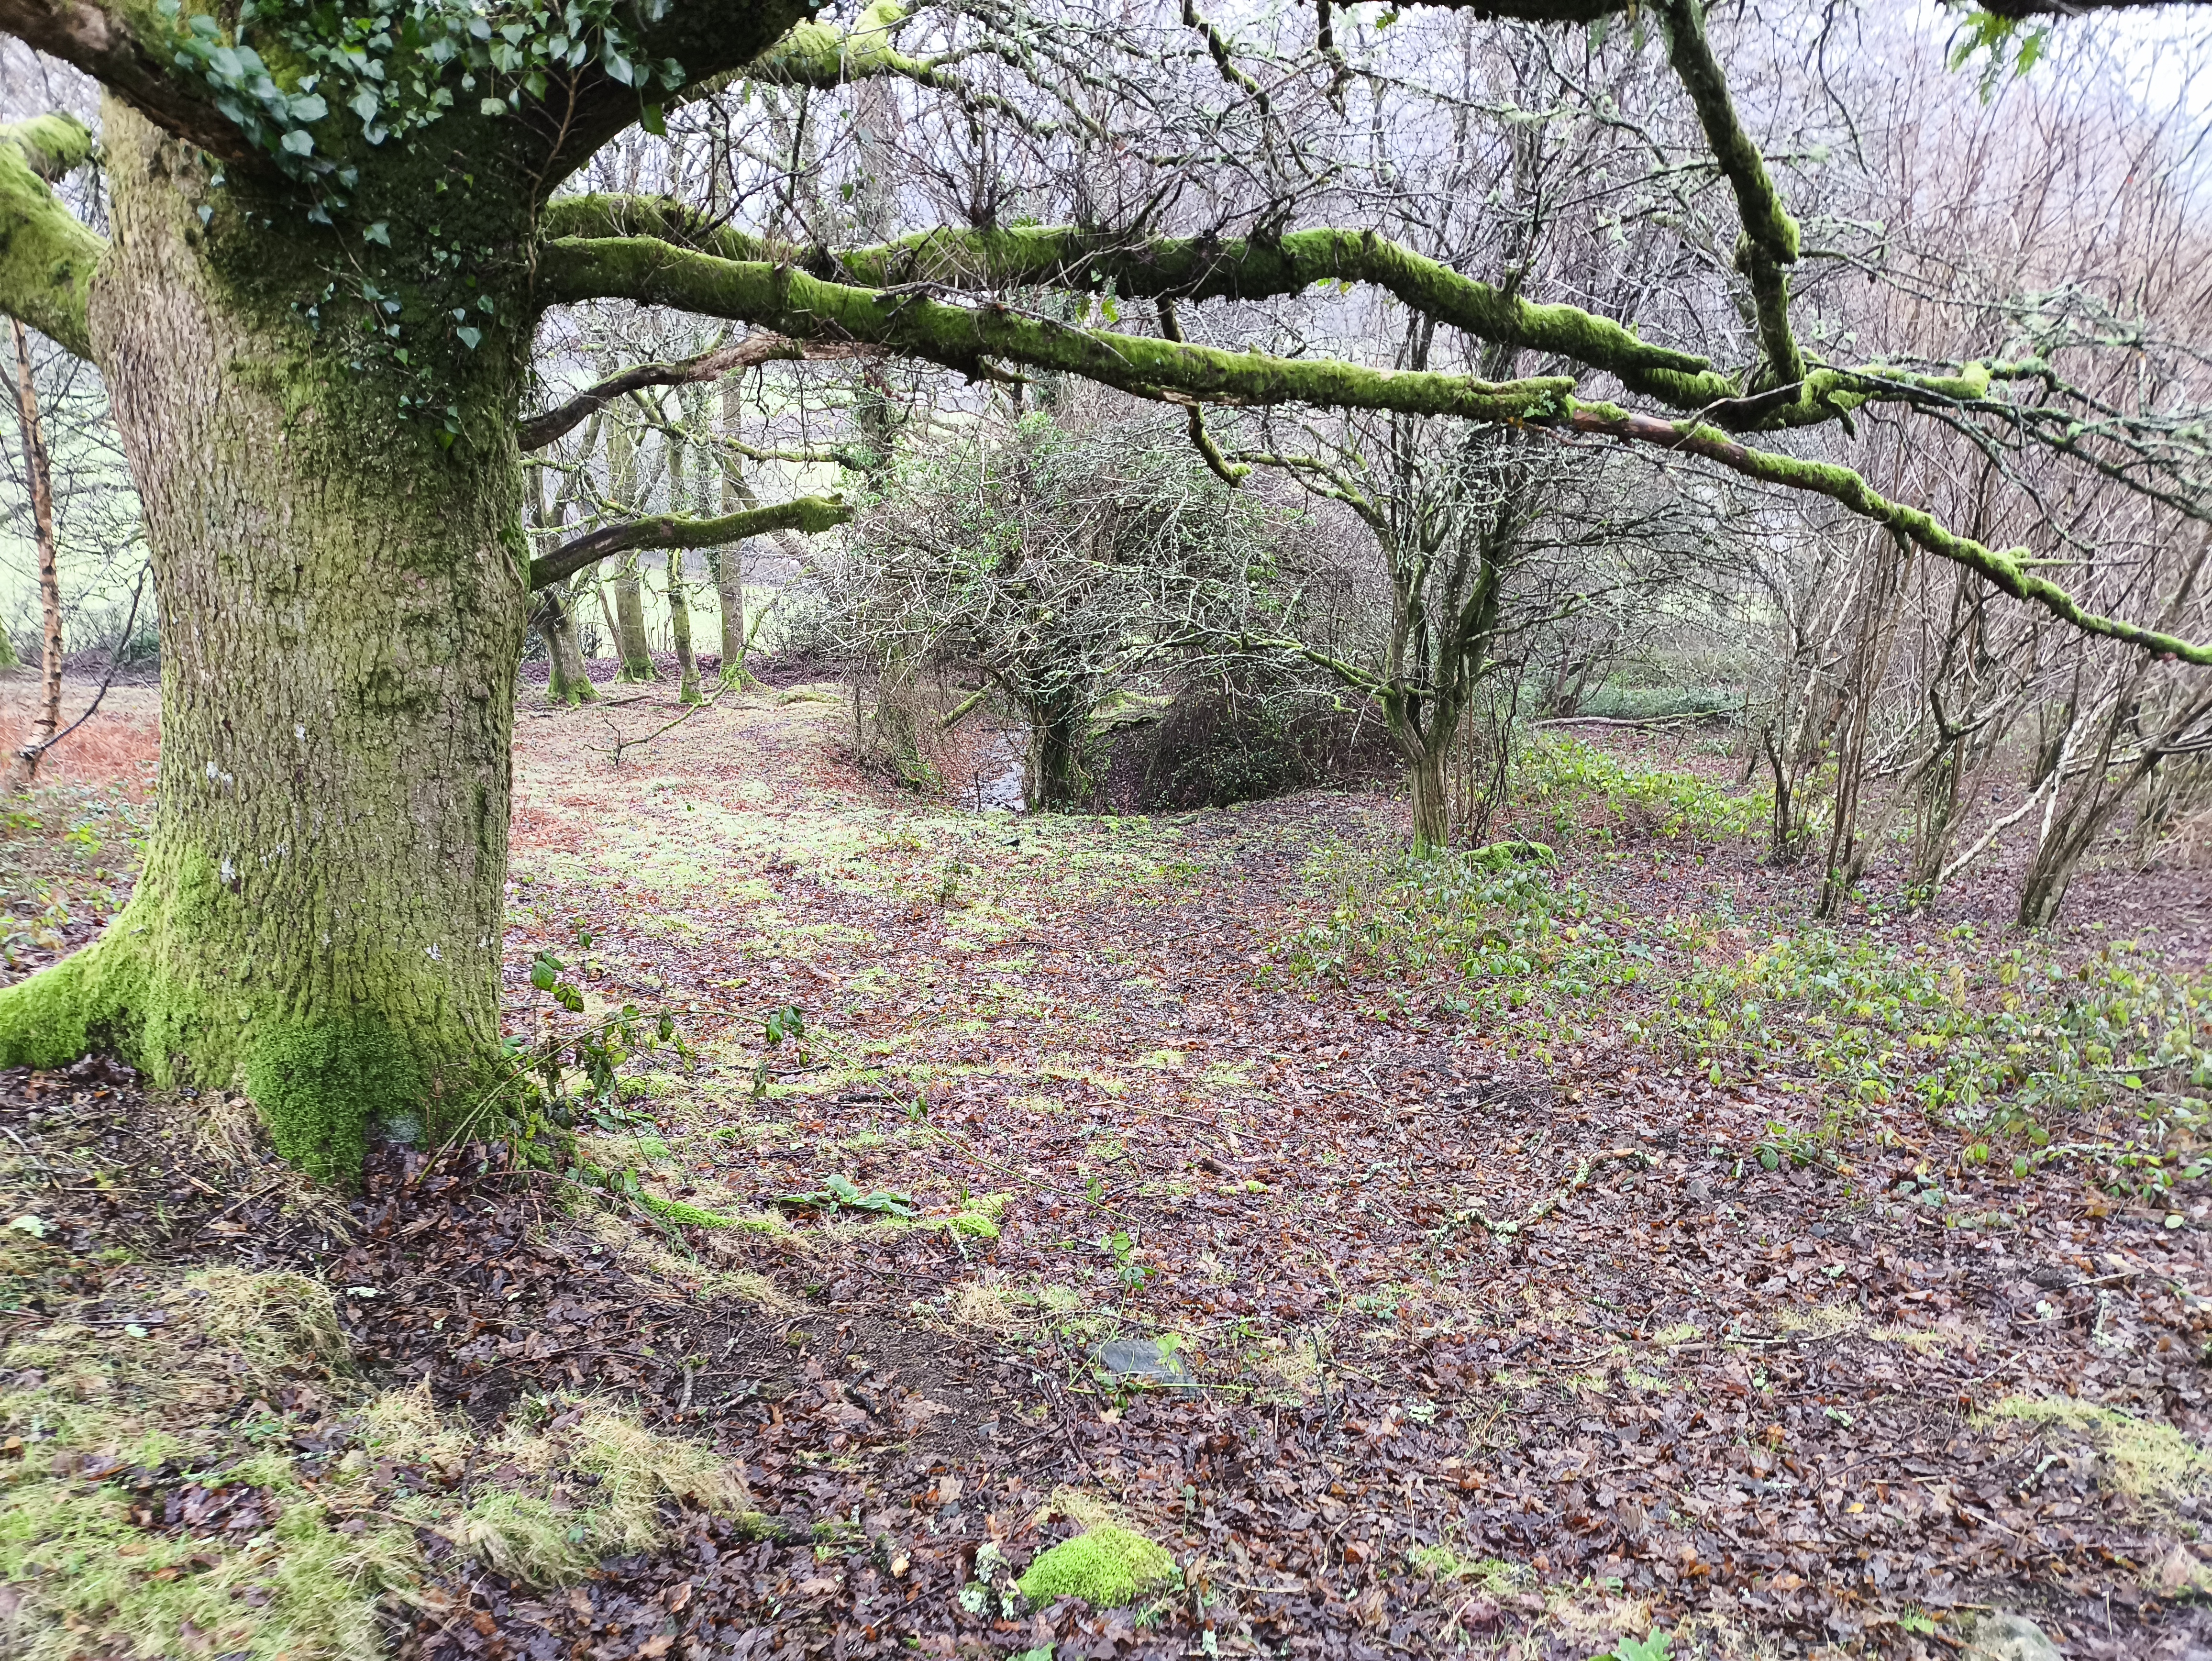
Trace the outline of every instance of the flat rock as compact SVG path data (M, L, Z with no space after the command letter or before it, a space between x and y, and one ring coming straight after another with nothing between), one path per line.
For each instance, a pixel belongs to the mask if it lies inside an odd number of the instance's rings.
M1091 1359L1115 1382L1131 1378L1165 1385L1188 1386L1196 1382L1178 1354L1164 1352L1152 1341L1138 1339L1114 1339L1100 1344L1091 1352Z
M2060 1652L2035 1622L2016 1614L1996 1612L1982 1618L1975 1627L1971 1640L1963 1652L1963 1661L2063 1661Z

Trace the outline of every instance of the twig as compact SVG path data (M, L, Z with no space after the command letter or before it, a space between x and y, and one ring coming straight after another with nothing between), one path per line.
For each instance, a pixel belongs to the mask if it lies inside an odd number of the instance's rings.
M1583 1159L1574 1177L1518 1220L1501 1221L1492 1220L1480 1210L1471 1208L1455 1214L1429 1233L1430 1239L1441 1242L1467 1223L1477 1223L1494 1236L1506 1237L1517 1234L1541 1220L1574 1193L1584 1187L1598 1167L1613 1159L1639 1160L1647 1170L1654 1164L1651 1156L1639 1149L1623 1147L1611 1149Z
M85 711L68 726L46 738L24 745L17 753L20 758L33 766L42 756L90 719L98 710L119 664L121 654L131 640L149 565L143 569L135 585L131 604L118 645L111 651L109 663L96 693Z

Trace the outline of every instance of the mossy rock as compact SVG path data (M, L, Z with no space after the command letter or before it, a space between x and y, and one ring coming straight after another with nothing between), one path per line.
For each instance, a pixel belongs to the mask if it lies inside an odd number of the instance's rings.
M1095 1607L1113 1607L1133 1603L1150 1590L1173 1579L1175 1562L1167 1549L1133 1530L1110 1524L1097 1526L1041 1553L1017 1582L1018 1590L1033 1604L1045 1604L1064 1597L1079 1597Z

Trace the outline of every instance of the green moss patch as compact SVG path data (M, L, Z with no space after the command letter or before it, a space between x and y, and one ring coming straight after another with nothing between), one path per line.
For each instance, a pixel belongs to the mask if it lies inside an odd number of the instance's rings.
M1147 1591L1172 1579L1176 1570L1173 1559L1164 1548L1131 1530L1110 1524L1095 1527L1041 1554L1017 1583L1019 1591L1033 1603L1042 1604L1066 1596L1080 1598L1096 1607L1115 1607L1133 1603Z
M641 1193L636 1197L650 1213L678 1226L694 1226L710 1230L733 1229L762 1233L781 1232L785 1226L781 1219L767 1214L738 1216L722 1214L681 1202L663 1199Z
M396 1107L410 1106L425 1098L422 1069L414 1053L386 1026L372 1021L311 1021L273 1025L257 1036L244 1062L245 1083L281 1156L321 1180L352 1183L360 1178L366 1129L373 1118Z

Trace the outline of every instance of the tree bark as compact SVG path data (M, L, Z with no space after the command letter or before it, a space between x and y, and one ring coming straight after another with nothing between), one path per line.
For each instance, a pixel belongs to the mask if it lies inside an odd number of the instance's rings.
M549 692L553 700L573 707L596 701L598 695L587 672L580 642L573 599L565 582L541 591L538 627L546 642L549 663Z
M398 421L389 386L344 372L267 285L318 269L310 227L264 228L228 242L196 217L212 162L110 97L103 116L114 236L90 290L89 333L141 499L161 610L162 734L157 818L133 897L94 944L0 994L0 1065L55 1065L95 1046L118 1051L161 1085L246 1089L283 1155L326 1179L356 1175L371 1121L437 1135L463 1121L499 1071L499 987L514 681L526 618L520 478L510 417L519 402L525 348L489 334L457 391L475 416L447 449L427 423Z
M1087 767L1087 718L1083 715L1069 715L1060 711L1041 716L1033 712L1025 788L1026 803L1030 812L1079 812L1090 801L1093 783Z
M41 698L31 736L18 751L15 782L22 787L34 778L40 757L59 728L63 654L62 605L58 581L51 468L26 331L21 320L11 320L17 368L17 402L27 481L33 510L42 622Z
M679 667L679 703L694 706L702 701L700 676L693 647L690 614L683 567L685 551L672 548L667 557L666 588L673 647Z
M735 544L710 552L718 599L720 639L720 679L724 684L735 684L743 678L747 644L742 544ZM720 514L726 518L745 507L737 455L725 448L720 454L721 496ZM733 377L725 380L720 392L722 436L732 441L738 436L741 407L738 381Z
M1449 839L1449 793L1446 766L1449 740L1425 746L1410 760L1408 770L1412 799L1413 842L1416 852L1446 847Z
M615 618L620 666L617 679L626 683L657 681L659 678L651 654L643 614L642 584L635 554L626 558L614 580Z

